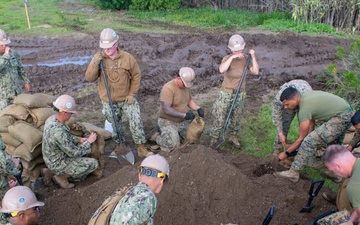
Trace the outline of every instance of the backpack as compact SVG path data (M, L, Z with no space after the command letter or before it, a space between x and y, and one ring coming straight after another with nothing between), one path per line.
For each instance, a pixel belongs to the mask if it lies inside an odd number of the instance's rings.
M120 200L133 186L128 186L130 187L125 187L121 189L119 189L112 195L105 200L99 208L95 211L90 220L88 224L89 225L108 225L110 220L111 215L115 207Z

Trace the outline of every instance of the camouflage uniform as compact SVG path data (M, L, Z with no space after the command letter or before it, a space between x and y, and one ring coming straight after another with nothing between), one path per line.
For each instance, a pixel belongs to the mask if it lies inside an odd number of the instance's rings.
M158 117L158 125L161 131L161 135L160 135L156 138L156 142L157 144L166 148L175 148L179 147L181 142L185 137L188 124L188 121L185 120L181 122L176 122L172 121L162 118Z
M272 120L273 124L277 129L277 133L274 141L273 148L281 148L283 147L281 141L280 143L279 133L282 132L285 136L286 137L290 128L291 123L296 114L297 110L293 110L285 109L281 101L280 102L280 97L282 93L285 89L289 87L293 87L295 88L302 94L305 92L312 90L312 89L308 82L307 82L303 80L293 80L287 83L286 83L281 86L279 91L276 95L273 101L272 112Z
M346 132L351 126L351 118L355 113L351 106L344 112L339 114L332 117L327 121L306 136L302 142L297 154L290 168L297 170L301 170L305 165L309 165L315 158L315 150L323 146L330 144L341 144L345 136Z
M91 152L91 145L88 141L79 145L79 138L75 137L70 134L70 128L56 119L56 114L47 119L45 124L43 136L42 151L44 160L48 168L56 175L62 175L66 174L70 175L72 180L76 181L80 181L86 178L88 174L92 172L98 168L98 161L95 159L87 157L81 157Z
M343 223L350 221L350 213L346 210L342 210L344 211L341 211L334 213L319 220L317 222L318 225L340 225Z
M14 175L17 173L17 169L15 165L11 159L11 156L7 154L4 150L5 150L5 146L2 140L1 135L0 137L0 171L1 175L0 180L0 197L1 201L7 191L8 190L10 189L7 176L10 175ZM6 224L7 220L1 215L0 216L0 224Z
M128 224L132 225L145 224L150 225L154 224L153 217L156 211L157 199L155 195L145 183L138 182L138 184L128 191L123 198L119 201L111 215L110 221L109 225Z
M122 116L125 115L129 122L129 128L132 134L133 139L136 144L142 144L146 142L142 121L140 115L140 108L139 104L136 99L134 103L130 105L125 102L126 101L121 102L113 103L114 109L118 124L121 138L123 143L125 141L124 128L122 121ZM116 132L116 128L113 119L111 108L109 104L103 101L102 100L103 108L103 113L108 121L112 124L113 131L112 136L113 140L119 143L119 140Z
M123 113L129 121L129 126L133 139L136 144L144 144L146 141L143 125L140 114L140 108L139 104L135 98L140 87L141 75L140 69L134 57L129 53L118 48L118 54L113 60L103 52L97 54L101 54L101 59L95 55L91 61L86 71L85 75L86 81L93 82L99 80L98 85L100 99L102 100L103 108L103 113L108 121L111 122L114 131L112 135L115 142L119 143L110 106L105 82L100 67L100 62L104 63L103 64L106 76L106 80L110 91L115 113L115 117L117 118L121 136L124 142L124 128L121 118L122 120ZM135 100L133 104L129 104L125 101L128 96L132 96Z
M224 91L220 91L218 97L213 106L212 113L215 119L212 128L210 132L210 136L217 139L219 136L225 122L235 94L229 93ZM232 135L237 136L240 130L240 126L241 114L245 104L246 94L245 92L239 92L228 124L228 132Z
M19 81L20 76L26 84L31 84L28 76L25 72L24 68L21 61L20 56L17 52L12 50L9 54L0 55L0 111L4 109L8 105L12 104L12 97L19 95L21 92L21 87Z

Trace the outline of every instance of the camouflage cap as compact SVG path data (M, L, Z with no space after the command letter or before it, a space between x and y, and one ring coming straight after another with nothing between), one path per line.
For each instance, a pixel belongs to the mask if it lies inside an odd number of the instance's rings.
M0 45L7 45L11 43L10 39L9 39L4 31L0 29Z
M105 28L101 33L100 36L100 40L99 42L100 48L110 48L119 40L119 36L117 35L115 31L109 28Z

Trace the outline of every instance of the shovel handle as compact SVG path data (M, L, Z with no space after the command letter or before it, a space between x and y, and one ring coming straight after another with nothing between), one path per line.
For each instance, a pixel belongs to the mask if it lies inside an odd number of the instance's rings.
M314 180L312 183L311 187L309 191L309 195L312 197L318 196L317 195L321 189L325 181L324 179L320 179L318 180ZM314 187L316 183L320 183L319 184L314 192Z

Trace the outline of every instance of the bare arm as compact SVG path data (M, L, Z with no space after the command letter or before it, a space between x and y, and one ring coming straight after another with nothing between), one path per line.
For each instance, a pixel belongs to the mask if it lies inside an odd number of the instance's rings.
M234 58L238 58L240 59L244 58L244 54L241 52L238 52L234 53L225 61L220 64L219 69L220 73L222 73L226 72L229 68L229 65L230 67L232 61Z
M287 152L291 153L292 152L299 148L301 144L304 139L308 134L309 133L309 129L313 120L306 120L302 122L301 123L299 129L299 136L297 140L287 149ZM283 152L279 154L278 158L281 160L282 160L288 157L287 156L285 152Z
M196 110L195 111L199 109L200 108L195 102L193 99L191 99L188 105L190 109L191 108L192 110Z
M255 75L258 75L259 73L259 66L256 58L255 51L256 50L251 49L249 52L252 58L252 67L250 69L251 73Z
M358 208L355 208L351 214L350 219L352 222L358 221L357 220L359 217L360 219L360 207L356 207Z
M170 103L167 103L160 101L161 106L164 112L165 113L169 115L174 117L185 118L186 114L187 113L183 113L178 111L173 108L172 108Z

